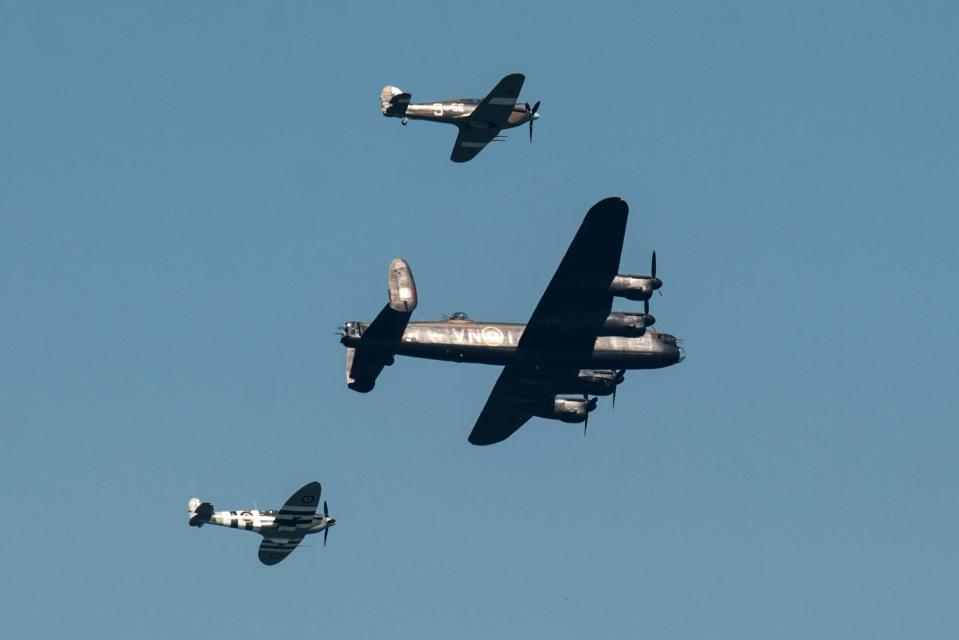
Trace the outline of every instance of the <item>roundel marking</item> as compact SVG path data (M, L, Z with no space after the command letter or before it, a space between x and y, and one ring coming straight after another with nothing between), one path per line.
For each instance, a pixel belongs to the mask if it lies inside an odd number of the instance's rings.
M313 496L309 495L302 497L302 502L306 504L311 504L314 500Z
M504 340L504 336L501 330L496 327L485 327L482 331L482 341L491 346L498 346L502 344Z

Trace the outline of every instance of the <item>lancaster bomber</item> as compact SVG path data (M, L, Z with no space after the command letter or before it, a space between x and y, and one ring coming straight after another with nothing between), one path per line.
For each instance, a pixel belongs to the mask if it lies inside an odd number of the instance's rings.
M258 552L259 560L265 565L274 565L286 558L300 543L305 535L323 532L325 547L329 530L337 521L329 516L327 502L323 501L323 515L316 514L321 492L321 483L313 481L304 486L288 499L279 511L254 509L215 512L212 504L192 497L188 503L188 521L190 526L201 527L208 524L256 532L263 536Z
M411 104L411 95L394 86L385 86L381 92L381 109L384 116L401 118L401 124L406 125L410 119L455 124L459 130L450 159L454 162L462 163L471 160L490 142L497 139L501 129L517 127L528 122L530 142L532 141L533 123L538 118L539 100L532 107L527 103L518 106L517 100L525 79L522 73L514 73L503 78L484 99L453 99L429 103Z
M350 389L363 393L371 391L380 372L398 355L448 361L499 365L505 366L468 438L471 443L484 446L505 440L534 416L571 423L584 423L584 434L589 413L596 408L597 396L614 395L627 369L653 369L674 365L685 357L676 337L650 329L656 319L648 312L649 298L663 283L656 275L655 251L650 276L618 274L628 212L627 203L619 198L606 198L590 209L527 324L474 322L461 312L433 322L409 322L418 300L410 265L400 258L393 260L388 271L388 303L371 323L348 322L340 328L341 343L347 347L347 384ZM611 310L614 296L644 302L644 313Z

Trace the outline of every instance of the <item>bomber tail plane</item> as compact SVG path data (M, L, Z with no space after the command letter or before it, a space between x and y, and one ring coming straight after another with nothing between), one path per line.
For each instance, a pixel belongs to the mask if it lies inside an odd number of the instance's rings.
M410 267L405 260L398 258L391 262L388 275L388 287L389 301L370 325L364 326L356 322L348 322L342 329L343 335L361 339L359 345L347 349L346 375L348 388L363 393L371 391L378 376L384 367L393 364L396 346L400 343L411 316L417 305L417 297L415 284Z

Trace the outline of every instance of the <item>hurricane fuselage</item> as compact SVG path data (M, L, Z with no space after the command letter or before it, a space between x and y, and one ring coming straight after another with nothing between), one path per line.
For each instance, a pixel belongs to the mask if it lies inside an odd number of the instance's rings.
M425 120L460 125L465 123L470 117L481 101L474 99L454 99L445 101L439 101L431 103L410 104L404 113L385 115L413 120ZM516 104L505 123L496 123L495 128L513 128L538 118L540 114L531 114L524 105ZM483 128L483 122L471 122L470 126L476 128Z

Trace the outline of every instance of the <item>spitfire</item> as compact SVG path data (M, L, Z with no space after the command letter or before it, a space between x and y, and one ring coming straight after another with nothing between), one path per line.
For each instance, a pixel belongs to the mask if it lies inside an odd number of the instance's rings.
M532 107L527 103L519 105L517 100L525 79L524 74L514 73L503 78L484 99L459 99L418 104L411 103L411 94L391 85L383 88L380 98L383 116L401 118L402 125L406 125L410 119L447 123L457 126L459 131L450 159L454 162L467 162L477 155L489 142L499 139L498 134L502 129L513 128L528 123L530 142L532 138L534 120L539 118L539 100Z
M321 484L315 481L306 485L290 497L279 511L250 509L237 511L215 511L212 504L193 497L188 503L188 521L190 526L201 527L208 524L256 532L263 536L258 555L263 564L274 565L286 558L300 543L306 535L323 532L325 547L329 530L337 521L329 515L327 502L323 501L323 515L316 514L321 492Z
M481 446L505 440L533 416L575 423L585 423L597 404L595 396L614 395L627 370L668 367L682 361L684 354L676 337L650 329L656 320L649 312L649 296L663 284L655 274L655 253L650 277L618 274L628 212L626 201L610 197L591 207L527 324L492 322L473 322L461 311L436 322L409 322L417 303L416 290L410 266L400 258L390 264L388 283L389 302L371 323L349 322L340 328L341 343L347 347L347 387L359 392L370 392L383 368L393 364L395 355L459 362L469 362L505 366L468 438L470 442ZM612 311L614 297L644 300L644 312ZM581 394L569 398L559 394Z

